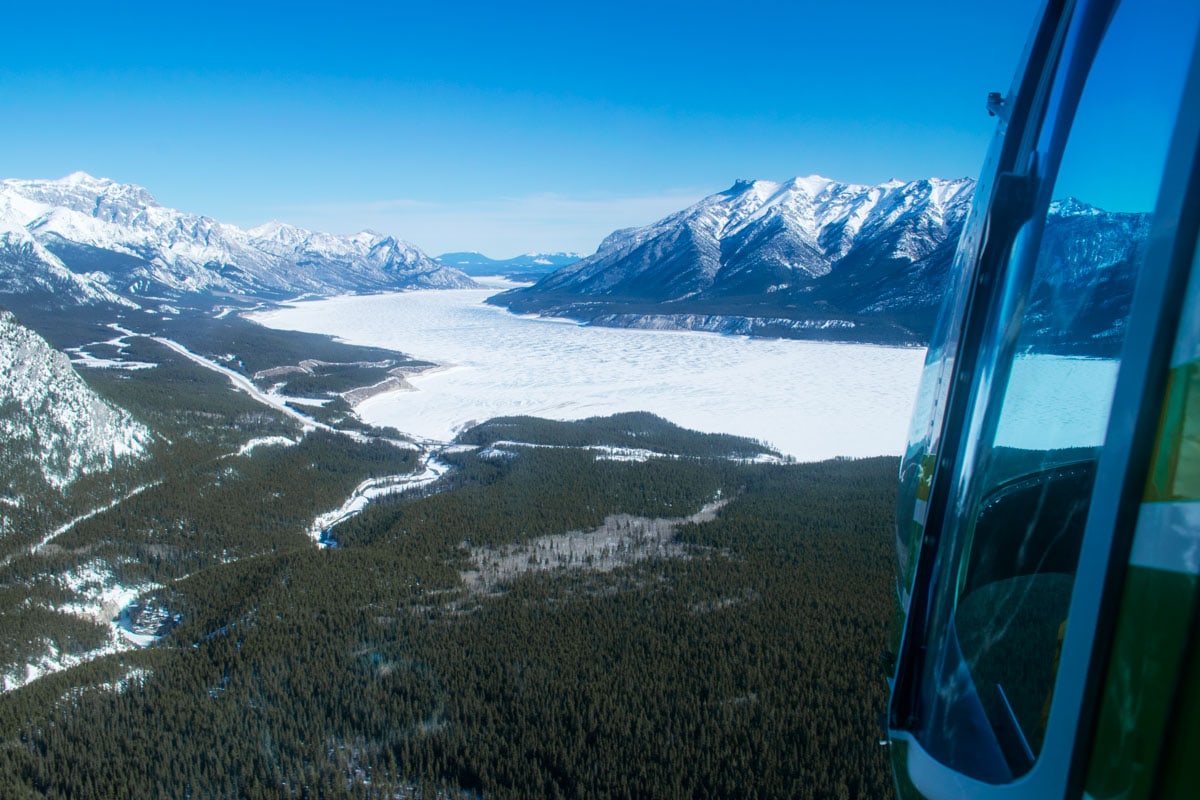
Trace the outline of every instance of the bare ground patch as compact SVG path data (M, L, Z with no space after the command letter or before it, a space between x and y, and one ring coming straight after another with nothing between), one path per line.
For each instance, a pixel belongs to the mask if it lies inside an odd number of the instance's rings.
M621 514L609 515L599 527L586 531L579 530L538 538L529 542L498 547L470 547L471 569L460 574L464 583L471 593L494 594L498 585L529 572L561 569L604 572L653 557L685 557L685 547L674 542L675 532L684 524L712 521L728 499L716 499L688 517L652 518Z

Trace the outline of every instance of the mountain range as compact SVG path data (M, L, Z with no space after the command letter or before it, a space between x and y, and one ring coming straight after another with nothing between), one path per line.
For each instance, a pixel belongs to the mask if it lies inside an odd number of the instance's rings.
M502 274L512 275L550 272L577 262L583 257L579 254L572 252L544 253L529 253L506 259L494 259L476 251L443 253L435 258L438 262L461 270L470 276L481 276Z
M689 328L738 333L912 343L926 339L974 191L974 181L933 179L865 186L811 176L783 182L743 180L651 225L615 231L602 242L596 253L549 275L532 286L511 290L489 300L517 312L569 317L595 324L635 327Z
M445 253L434 260L408 242L368 231L340 237L274 221L248 230L163 206L144 188L78 173L59 180L0 180L0 302L47 308L84 304L141 305L276 300L302 295L475 286L467 273L540 276L536 283L496 295L487 301L519 312L576 319L589 324L909 345L927 342L974 191L971 179L892 181L868 187L810 175L784 182L743 180L651 225L614 231L586 259L572 253L532 254L501 260L470 252ZM1045 235L1068 265L1035 289L1029 313L1036 315L1056 297L1108 285L1112 298L1072 330L1053 347L1105 351L1113 342L1131 290L1137 244L1147 235L1147 215L1110 213L1066 197L1051 206Z
M595 254L558 270L534 284L500 293L487 301L517 312L578 319L588 324L635 328L703 330L724 333L906 345L927 343L974 192L974 181L932 179L864 186L811 176L785 182L741 181L649 226L619 230L606 237ZM1019 347L1044 352L1113 356L1120 345L1141 252L1149 234L1150 214L1106 211L1069 196L1050 203Z
M343 237L273 222L247 230L207 217L164 207L144 188L78 172L59 180L0 180L0 293L50 295L58 302L139 302L143 297L170 301L213 294L278 299L306 293L323 294L417 288L460 288L474 285L463 272L438 263L409 242L369 231Z

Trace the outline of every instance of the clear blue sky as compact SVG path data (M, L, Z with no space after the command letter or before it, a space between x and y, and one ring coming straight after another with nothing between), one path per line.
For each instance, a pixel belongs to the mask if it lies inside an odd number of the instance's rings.
M225 4L221 3L58 3L7 8L0 68L0 177L54 178L79 170L145 186L167 205L247 226L273 218L344 234L368 227L404 237L432 253L471 248L499 257L534 250L591 250L615 227L648 223L742 177L781 180L814 173L853 182L976 175L994 125L982 108L988 90L1006 90L1039 0L981 3L958 0L872 0L700 2L491 2Z

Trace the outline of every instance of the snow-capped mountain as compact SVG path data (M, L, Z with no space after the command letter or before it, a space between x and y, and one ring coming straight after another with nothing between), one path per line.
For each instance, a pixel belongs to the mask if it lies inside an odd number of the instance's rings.
M504 293L493 300L516 311L576 317L601 324L720 328L723 320L737 328L757 319L774 334L876 328L861 338L918 341L927 334L975 186L971 179L894 181L874 186L847 184L814 175L786 182L742 181L650 226L616 231L605 239L594 255L559 270L533 286Z
M488 300L516 311L569 317L600 325L903 344L927 342L974 190L974 181L935 179L862 186L812 176L784 182L742 181L652 225L616 231L605 239L594 255L560 269L532 286L511 290ZM1041 264L1035 272L1022 346L1043 351L1112 355L1119 341L1133 291L1136 264L1149 232L1149 214L1108 212L1070 197L1050 205L1042 241Z
M90 275L73 273L60 259L44 247L22 226L10 225L0 218L0 294L17 294L53 296L68 304L111 303L132 306L132 302L120 297Z
M150 432L123 410L112 406L93 392L76 373L66 355L52 348L45 340L19 323L11 313L0 308L0 475L4 475L3 493L10 504L35 494L43 485L59 491L85 474L111 469L118 462L142 458L151 439Z
M1071 197L1051 202L1024 325L1018 346L1024 349L1116 357L1124 337L1124 326L1132 300L1137 269L1149 238L1151 213L1107 212Z
M493 259L479 252L467 251L445 253L436 257L437 261L475 276L524 273L546 273L574 263L580 260L583 256L573 252L541 253L529 253L506 259Z
M247 231L227 223L161 206L146 189L76 172L60 180L0 180L0 224L6 230L22 229L70 271L123 296L177 296L210 292L270 297L300 294L412 288L464 287L474 285L463 273L433 261L414 245L367 230L349 237L324 234L274 222ZM20 291L25 274L20 265L0 249L0 277L6 292Z

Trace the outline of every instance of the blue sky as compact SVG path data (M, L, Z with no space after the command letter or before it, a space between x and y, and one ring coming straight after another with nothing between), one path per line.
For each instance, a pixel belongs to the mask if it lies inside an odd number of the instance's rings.
M1038 4L1035 0L980 5L959 0L637 3L616 1L593 4L508 2L281 4L57 4L8 10L0 76L0 177L53 178L78 170L148 187L164 204L249 227L272 218L344 234L369 227L408 239L432 253L471 248L502 258L528 250L591 250L614 228L647 223L744 177L778 180L815 173L850 182L976 175L994 125L982 109L987 90L1006 90Z

